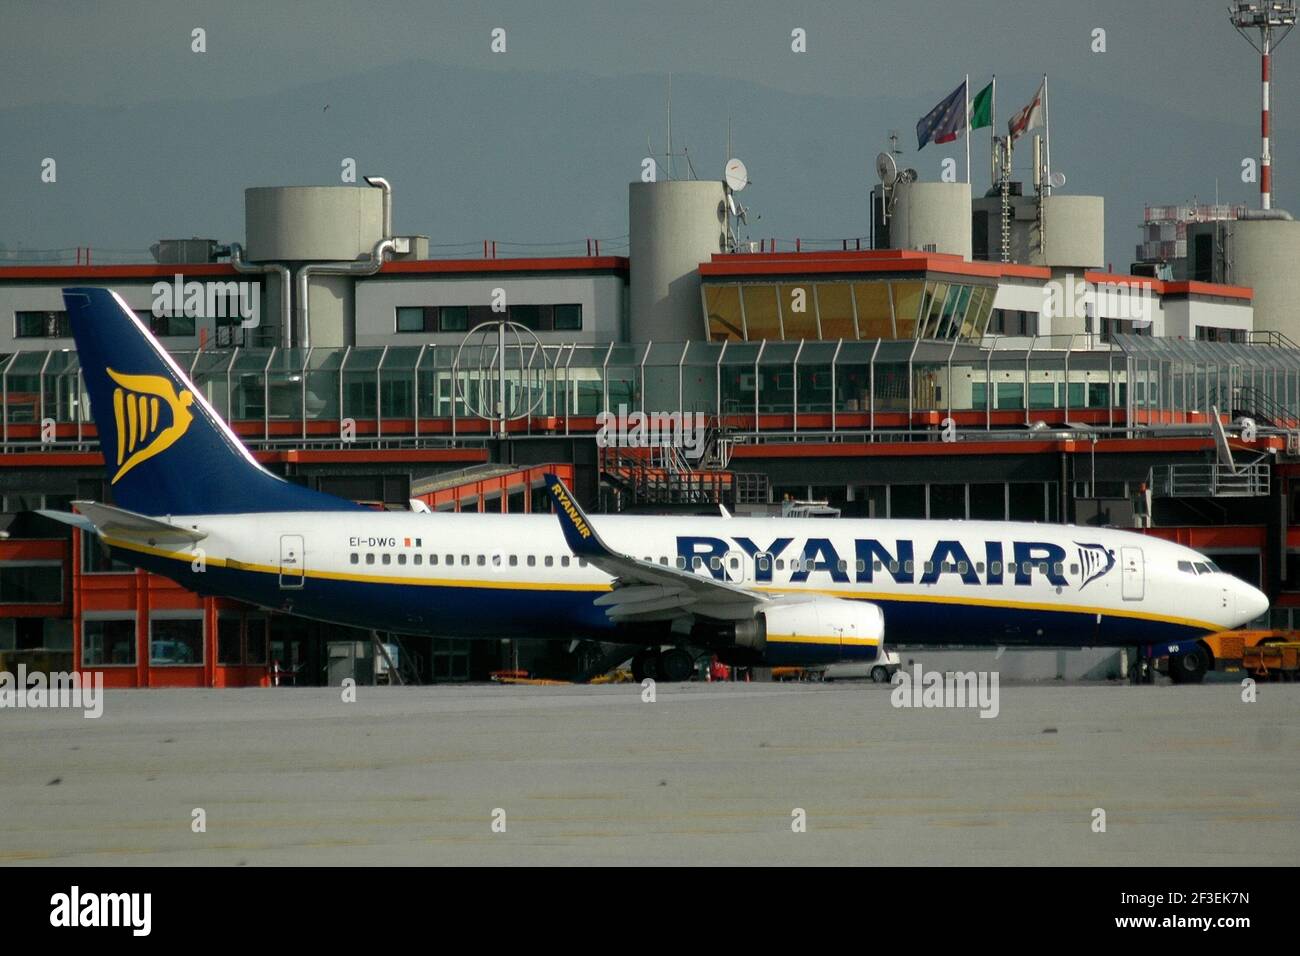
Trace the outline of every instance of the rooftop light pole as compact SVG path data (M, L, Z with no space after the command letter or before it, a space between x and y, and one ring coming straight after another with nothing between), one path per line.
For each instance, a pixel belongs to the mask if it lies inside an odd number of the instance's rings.
M1270 97L1271 53L1292 29L1296 21L1297 10L1295 0L1234 0L1229 7L1230 21L1237 30L1261 55L1261 125L1262 147L1260 162L1260 180L1261 208L1268 211L1271 207ZM1251 29L1258 30L1258 41L1249 33Z

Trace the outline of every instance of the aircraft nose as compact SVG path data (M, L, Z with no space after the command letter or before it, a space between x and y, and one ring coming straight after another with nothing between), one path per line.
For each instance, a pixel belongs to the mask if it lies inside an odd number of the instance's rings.
M1236 605L1243 624L1255 620L1265 614L1269 608L1269 601L1266 595L1258 589L1244 582L1239 582L1236 598Z

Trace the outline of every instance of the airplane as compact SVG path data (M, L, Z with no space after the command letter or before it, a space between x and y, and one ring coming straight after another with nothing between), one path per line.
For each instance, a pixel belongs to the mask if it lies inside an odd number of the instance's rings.
M47 513L96 533L117 557L202 593L225 596L292 615L387 632L471 638L574 637L639 647L632 659L635 678L689 679L697 653L711 652L730 663L803 666L879 659L886 634L905 643L1144 647L1151 656L1172 655L1175 681L1199 681L1209 662L1198 638L1254 620L1269 607L1265 595L1189 547L1117 529L1012 522L744 517L588 516L561 479L546 477L555 515L383 512L289 482L262 467L116 292L97 288L69 288L63 293L101 446L113 503L76 501L79 514Z

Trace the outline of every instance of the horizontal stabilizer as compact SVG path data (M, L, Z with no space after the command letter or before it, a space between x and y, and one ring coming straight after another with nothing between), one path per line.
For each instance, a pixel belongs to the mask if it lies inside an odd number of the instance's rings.
M206 533L190 528L186 528L133 512L100 503L85 501L73 501L74 506L91 522L95 531L104 537L124 539L151 544L162 543L194 543L206 537Z
M34 512L42 517L78 528L83 531L92 533L96 531L94 524L84 515L71 512L58 511L45 509L41 509Z

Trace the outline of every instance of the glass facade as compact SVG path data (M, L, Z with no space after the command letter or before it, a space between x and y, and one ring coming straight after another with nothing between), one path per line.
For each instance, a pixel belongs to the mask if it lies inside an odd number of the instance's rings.
M988 328L996 287L944 281L882 279L862 281L838 279L797 282L704 283L702 294L709 341L915 339L978 341Z
M796 428L863 431L871 440L900 425L899 415L973 413L980 428L1032 424L1037 418L1082 416L1093 425L1144 425L1204 414L1214 407L1225 413L1264 415L1276 424L1300 422L1300 349L1122 335L1099 349L1085 336L965 342L963 328L981 293L936 283L918 293L916 318L938 335L957 330L950 339L897 337L617 344L508 345L503 388L497 370L497 345L467 348L427 344L365 348L243 348L173 353L208 402L254 445L338 440L341 421L353 420L358 442L387 442L483 434L501 401L522 432L590 432L600 412L681 410L734 417L742 429L761 416L824 416ZM90 446L90 417L74 351L36 351L0 356L0 437L7 450ZM763 306L764 321L784 322L777 286L767 286ZM863 302L856 288L847 285L833 292L831 301ZM757 430L792 427L761 417ZM890 282L889 297L897 302L901 284ZM861 313L831 320L861 323Z

